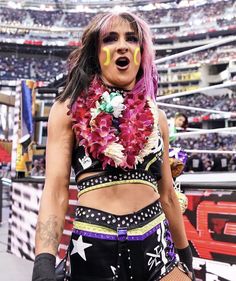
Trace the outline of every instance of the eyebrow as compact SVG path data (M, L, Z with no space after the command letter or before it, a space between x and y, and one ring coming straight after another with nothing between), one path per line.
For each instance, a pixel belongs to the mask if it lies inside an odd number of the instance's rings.
M103 38L110 35L116 35L119 33L117 32L111 31L111 32L104 34ZM137 34L136 33L132 31L133 32L126 32L125 35L128 36L133 35L137 36Z

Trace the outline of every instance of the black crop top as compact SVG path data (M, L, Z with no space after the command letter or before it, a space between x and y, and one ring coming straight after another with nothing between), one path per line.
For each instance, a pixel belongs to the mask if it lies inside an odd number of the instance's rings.
M163 148L163 141L160 132L159 123L158 108L154 100L150 97L145 98L145 94L142 90L139 94L135 94L131 91L126 91L116 88L110 88L102 83L100 79L95 77L88 92L87 98L79 97L72 107L71 112L74 123L73 127L75 134L77 144L73 150L72 164L80 195L88 191L119 184L132 183L142 183L150 186L157 190L157 182L161 177L161 167ZM78 181L80 175L89 172L98 172L97 174L90 176ZM130 134L130 138L126 138L126 134ZM128 155L132 161L128 162ZM122 156L124 161L121 166ZM133 141L129 139L133 137Z
M108 165L105 170L102 168L102 164L96 159L86 156L85 150L83 146L76 146L73 152L72 164L75 174L75 178L79 191L79 196L88 191L110 186L117 184L132 183L142 183L150 186L157 191L157 183L161 178L161 167L162 161L161 157L163 150L163 143L162 138L159 138L159 148L158 153L152 153L145 157L143 162L136 165L135 169L128 169L126 170ZM99 172L97 175L90 176L78 181L78 177L82 174L89 172Z

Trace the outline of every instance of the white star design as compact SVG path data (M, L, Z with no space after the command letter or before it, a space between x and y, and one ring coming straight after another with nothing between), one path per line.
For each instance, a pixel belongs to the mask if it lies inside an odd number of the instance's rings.
M83 236L79 236L78 240L72 239L73 245L73 249L71 253L72 256L73 254L78 253L86 262L85 249L92 246L92 244L86 243L83 242L82 237Z

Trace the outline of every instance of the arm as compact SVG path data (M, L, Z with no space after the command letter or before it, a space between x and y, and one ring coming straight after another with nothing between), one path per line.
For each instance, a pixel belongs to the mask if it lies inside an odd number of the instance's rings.
M184 248L188 246L188 242L185 231L182 214L177 196L173 187L173 181L170 168L169 159L169 137L168 126L167 122L166 117L163 111L159 110L159 122L162 135L164 143L164 148L162 170L162 179L159 181L158 188L160 195L160 201L162 205L165 214L169 222L170 229L174 243L176 248L180 249Z
M41 199L38 220L36 230L36 245L35 250L36 256L33 274L33 280L38 281L55 280L54 273L55 258L63 229L65 217L68 205L68 188L70 179L71 163L71 158L74 136L73 138L72 126L70 118L67 114L68 109L66 103L56 102L51 109L48 124L48 134L46 150L46 176L44 188Z
M43 252L51 253L51 254L56 255L61 236L63 230L65 214L68 206L68 189L70 177L71 165L71 156L73 144L73 133L71 127L72 127L70 118L67 114L68 108L66 107L66 103L62 103L56 102L53 106L49 115L48 128L48 134L46 150L46 175L45 184L41 200L39 214L36 231L36 255Z
M168 221L173 240L179 256L180 261L186 264L188 268L192 273L193 279L191 280L195 280L194 273L192 265L192 254L190 246L189 246L185 230L182 213L180 207L180 205L173 187L173 181L170 168L169 159L169 136L167 120L164 112L159 110L159 122L162 135L164 143L164 148L162 170L162 178L159 182L158 188L160 195L160 201L165 214Z

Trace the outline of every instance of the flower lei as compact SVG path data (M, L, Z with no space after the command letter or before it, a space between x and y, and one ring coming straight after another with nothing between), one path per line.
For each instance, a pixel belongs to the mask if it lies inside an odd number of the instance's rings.
M134 168L136 164L143 162L144 157L151 152L154 152L157 141L158 132L157 109L154 103L151 99L146 99L143 92L135 95L131 92L126 92L124 98L119 91L109 93L106 88L102 83L100 79L95 77L90 86L86 98L82 95L78 97L77 101L73 105L70 111L74 122L73 128L77 139L80 145L84 146L86 153L94 158L102 162L103 170L108 165L124 168Z

